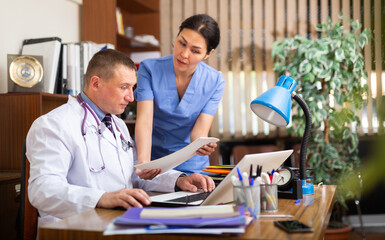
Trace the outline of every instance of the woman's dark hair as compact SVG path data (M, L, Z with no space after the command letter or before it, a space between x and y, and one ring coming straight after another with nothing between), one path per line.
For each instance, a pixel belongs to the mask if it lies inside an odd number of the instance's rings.
M180 26L179 29L178 36L180 33L185 28L190 29L195 31L201 34L204 38L206 42L207 46L207 53L208 53L213 49L214 49L218 46L220 39L220 32L218 24L213 18L205 14L198 14L190 17L184 20Z

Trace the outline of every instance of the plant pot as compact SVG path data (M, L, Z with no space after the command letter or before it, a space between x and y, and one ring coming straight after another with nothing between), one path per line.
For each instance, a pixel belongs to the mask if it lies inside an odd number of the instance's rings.
M330 222L325 232L324 240L347 240L351 231L352 231L352 227L349 225L343 223L337 222Z

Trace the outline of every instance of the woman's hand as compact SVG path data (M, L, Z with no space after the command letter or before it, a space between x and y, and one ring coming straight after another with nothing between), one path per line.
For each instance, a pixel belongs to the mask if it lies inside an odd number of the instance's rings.
M216 147L217 147L217 144L215 143L210 143L208 144L207 144L203 146L196 151L197 154L201 156L208 155L209 155L214 152Z
M154 169L150 170L146 169L136 169L136 174L141 178L146 180L150 180L157 176L157 175L161 173L161 169L157 168L159 169Z

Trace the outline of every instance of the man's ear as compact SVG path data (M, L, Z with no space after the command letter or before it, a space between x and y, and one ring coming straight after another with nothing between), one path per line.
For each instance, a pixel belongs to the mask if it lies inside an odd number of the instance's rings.
M204 58L205 61L207 58L211 56L211 55L214 51L214 49L213 49L207 54L206 55Z
M90 85L91 89L96 90L99 88L100 82L100 78L97 76L92 76L90 80Z

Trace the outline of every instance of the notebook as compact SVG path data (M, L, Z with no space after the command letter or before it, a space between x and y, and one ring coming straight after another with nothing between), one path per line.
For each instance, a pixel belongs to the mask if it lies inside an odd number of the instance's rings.
M241 160L211 193L206 193L199 191L196 193L182 191L171 193L157 195L151 197L152 202L151 206L174 207L188 206L211 205L225 204L233 201L233 189L231 179L233 175L237 176L237 166L241 172L249 172L250 166L252 163L255 170L257 165L261 165L263 172L271 171L272 169L276 169L283 164L286 159L292 154L293 150L285 150L283 151L278 151L265 153L251 154L245 155Z

